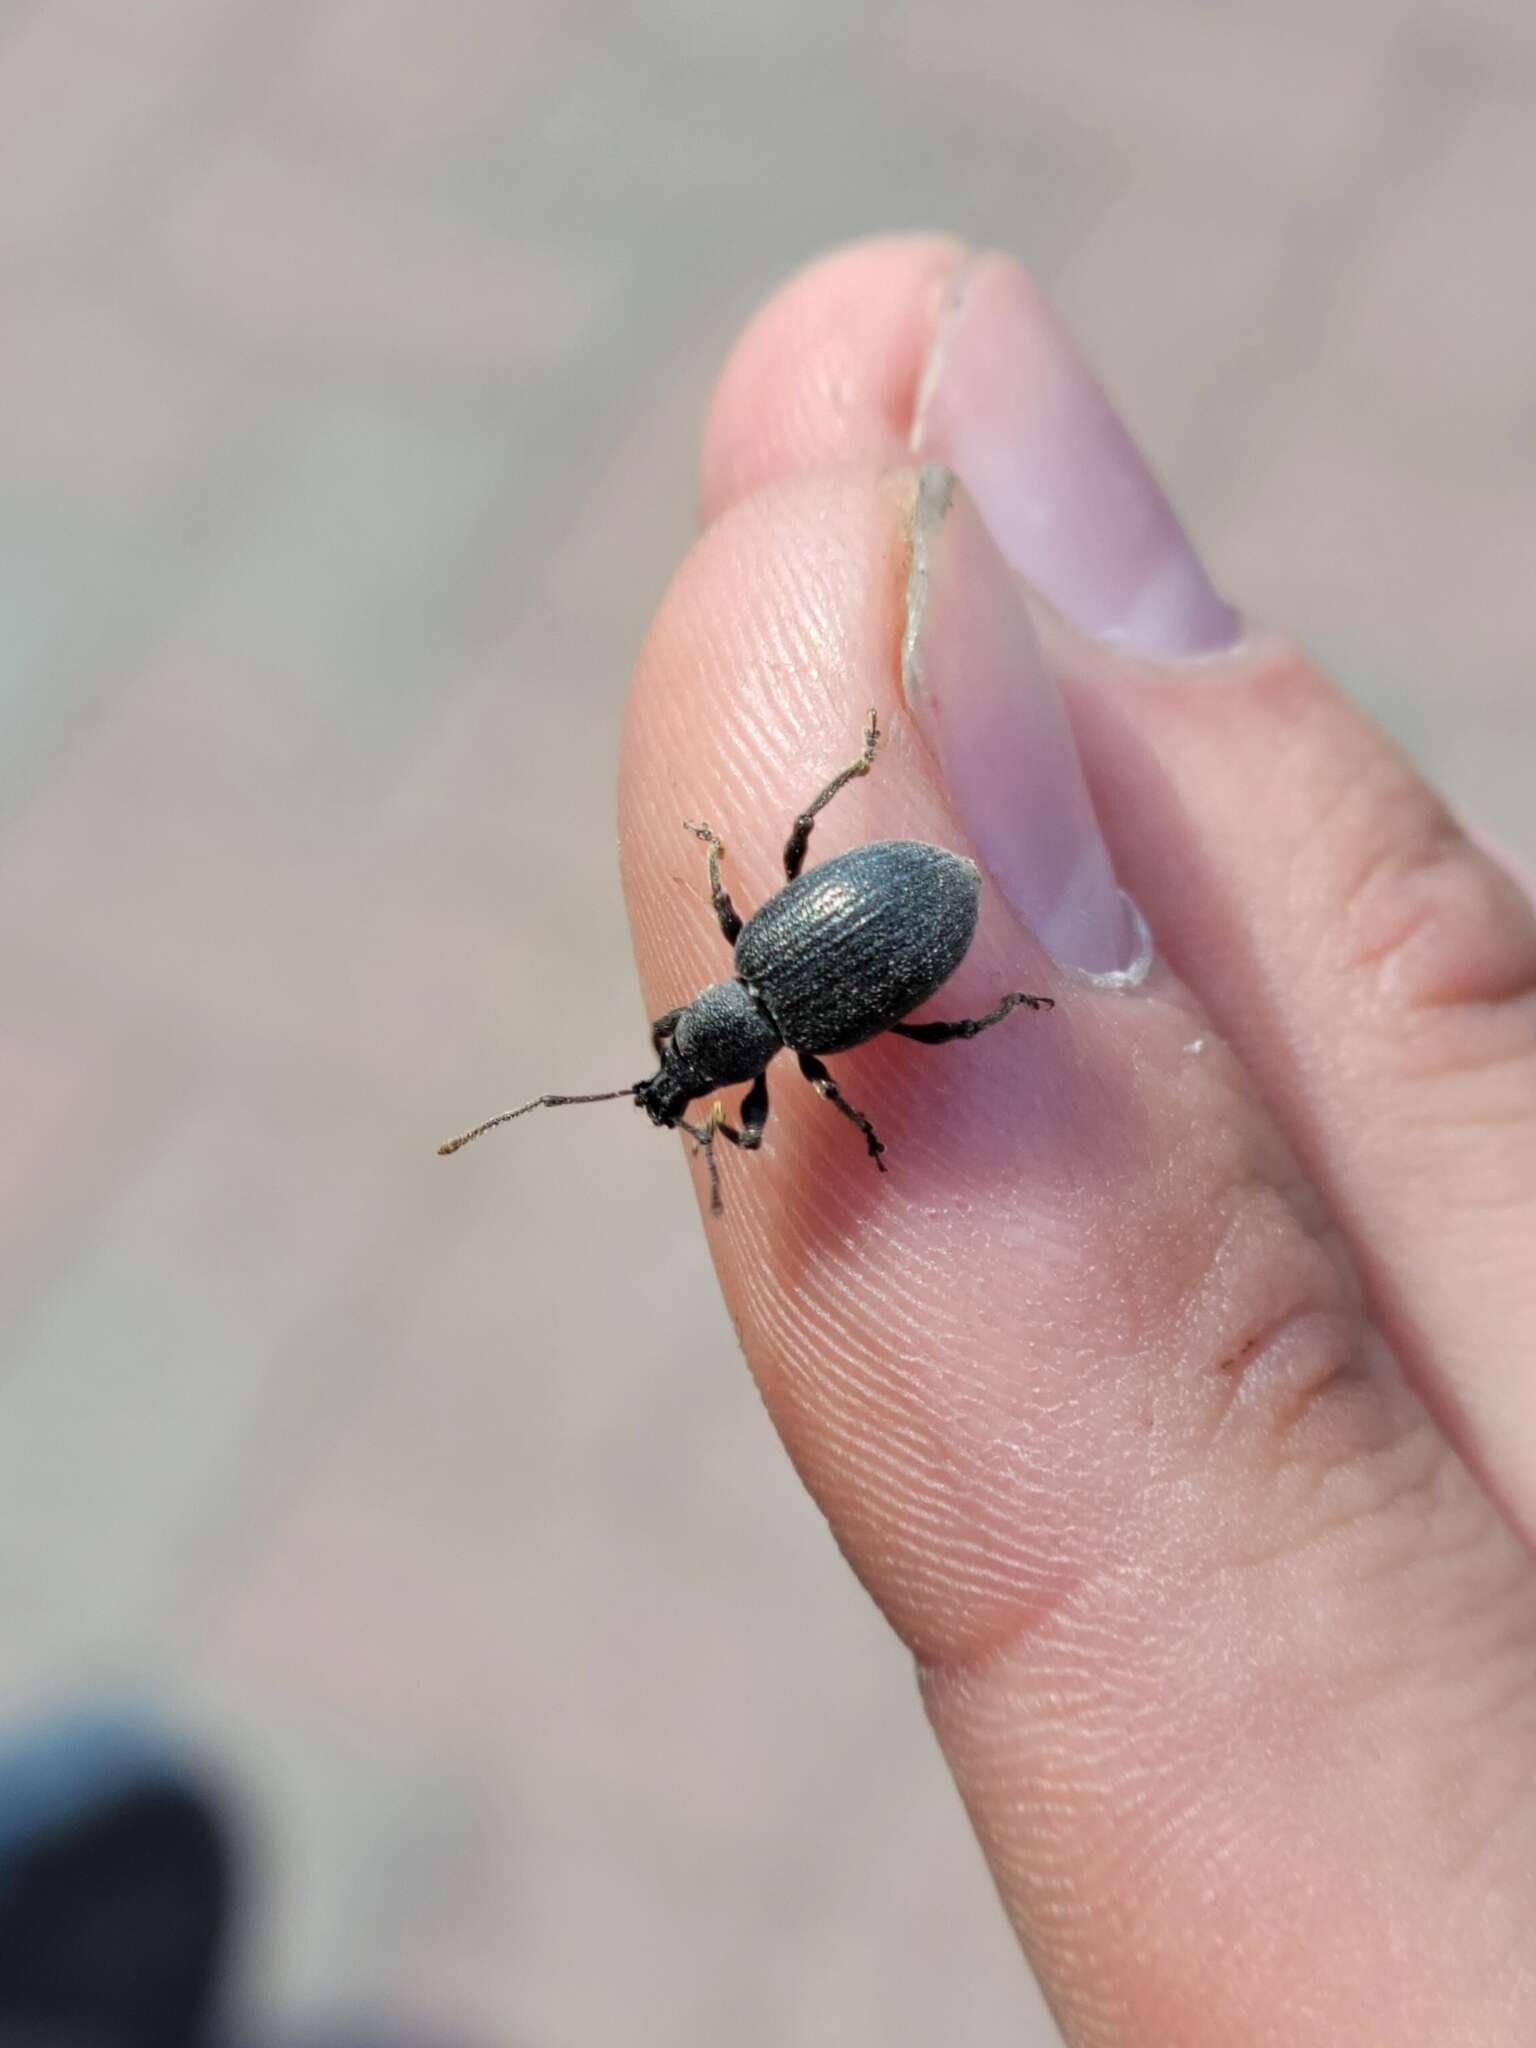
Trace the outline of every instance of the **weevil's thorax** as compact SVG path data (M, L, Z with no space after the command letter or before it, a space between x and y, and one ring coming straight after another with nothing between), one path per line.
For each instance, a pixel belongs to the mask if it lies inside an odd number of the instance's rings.
M700 993L680 1017L658 1073L637 1092L637 1099L656 1123L675 1125L690 1101L713 1090L751 1081L761 1074L783 1044L776 1029L740 981L732 980L711 986Z
M678 1020L670 1048L670 1062L698 1080L697 1092L754 1080L781 1048L781 1039L770 1019L739 980L731 979L704 989Z

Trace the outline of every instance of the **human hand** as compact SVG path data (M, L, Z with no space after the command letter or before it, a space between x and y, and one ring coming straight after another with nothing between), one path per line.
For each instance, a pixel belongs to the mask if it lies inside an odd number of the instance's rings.
M639 665L625 746L621 830L626 881L651 1015L729 971L681 821L704 808L726 838L729 887L748 910L774 892L788 820L852 749L867 705L887 730L880 760L820 820L811 860L871 838L909 836L979 853L987 876L978 941L933 1014L980 1014L1012 987L1054 995L1054 1014L1018 1013L974 1043L934 1049L886 1037L836 1062L837 1081L878 1126L891 1172L877 1177L856 1135L780 1060L764 1153L723 1160L728 1205L710 1240L751 1367L790 1453L851 1563L916 1658L925 1702L1011 1916L1074 2044L1505 2044L1536 2036L1536 1569L1536 919L1396 750L1290 646L1243 630L1214 593L1135 450L1017 268L915 240L849 250L794 281L747 332L717 392L702 462L706 531L666 598ZM1157 935L1151 973L1121 978L1138 945L1117 881Z

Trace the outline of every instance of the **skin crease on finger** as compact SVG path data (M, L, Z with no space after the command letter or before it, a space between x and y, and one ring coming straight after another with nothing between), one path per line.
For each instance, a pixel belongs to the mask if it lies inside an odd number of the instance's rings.
M1415 1384L1528 1543L1536 1543L1536 1394L1528 1368L1536 1327L1536 922L1529 899L1464 833L1409 763L1294 647L1256 634L1217 660L1157 665L1082 638L1032 589L1029 605L1069 704L1112 848L1170 959L1201 996L1269 1100L1351 1244L1370 1299ZM904 237L861 243L819 260L784 287L752 322L725 369L712 406L701 464L701 502L712 517L746 491L826 462L897 461L910 440L928 363L970 252L948 239ZM1051 326L1050 310L1013 265L1012 317ZM1043 350L1037 335L1023 355L1038 370Z
M1165 968L1131 996L1056 972L987 888L977 944L932 1014L984 1009L1009 986L1053 994L1056 1012L943 1052L885 1039L836 1061L838 1082L878 1123L892 1171L883 1179L785 1060L769 1070L774 1119L761 1154L728 1158L727 1214L710 1235L726 1296L774 1422L847 1557L917 1657L929 1710L1012 1914L1073 2043L1491 2042L1531 2038L1536 1995L1523 1955L1535 1899L1536 1603L1524 1555L1419 1406L1360 1309L1357 1281L1242 1071ZM626 737L621 805L623 868L651 1015L729 970L684 817L706 813L726 840L729 883L745 909L772 893L787 820L851 746L870 703L889 732L877 773L851 786L819 825L812 861L875 836L914 836L968 852L897 692L913 478L854 473L794 480L735 507L704 537L670 591L639 663Z

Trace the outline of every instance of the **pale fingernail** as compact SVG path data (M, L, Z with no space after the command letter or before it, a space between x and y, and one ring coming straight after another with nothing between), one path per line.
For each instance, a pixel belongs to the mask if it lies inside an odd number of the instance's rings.
M1021 266L1006 256L989 254L973 257L956 273L921 383L912 433L914 455L953 468L972 495L1006 559L1076 625L1095 637L1155 658L1189 657L1230 648L1242 637L1241 621L1217 594L1151 470L1067 333Z
M1119 889L1089 795L1063 701L1042 659L1020 586L952 472L931 464L920 473L913 505L901 684L909 707L938 758L951 801L990 874L1012 907L1060 963L1117 981L1139 981L1151 960L1145 925Z

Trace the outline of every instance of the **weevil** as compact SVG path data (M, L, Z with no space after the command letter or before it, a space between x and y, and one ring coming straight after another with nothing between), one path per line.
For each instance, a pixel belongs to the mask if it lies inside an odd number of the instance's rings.
M721 880L724 843L708 823L684 824L706 846L708 882L715 917L734 954L734 973L658 1019L650 1027L658 1070L628 1087L594 1094L542 1096L490 1119L438 1148L444 1156L532 1109L631 1098L662 1128L680 1128L695 1140L709 1167L712 1213L722 1211L714 1142L718 1136L745 1152L760 1148L770 1111L766 1069L781 1050L794 1053L804 1079L862 1133L870 1159L884 1173L884 1148L870 1120L841 1093L823 1061L886 1032L929 1046L973 1038L1022 1006L1040 1012L1054 1007L1049 997L1010 991L983 1017L915 1023L904 1021L954 974L971 946L977 920L981 877L975 862L928 843L905 840L866 843L802 873L816 818L843 788L872 768L881 734L874 711L868 713L860 756L830 779L794 821L783 852L785 885L745 921ZM746 1082L739 1127L730 1124L718 1099L702 1123L689 1123L684 1113L697 1098Z

